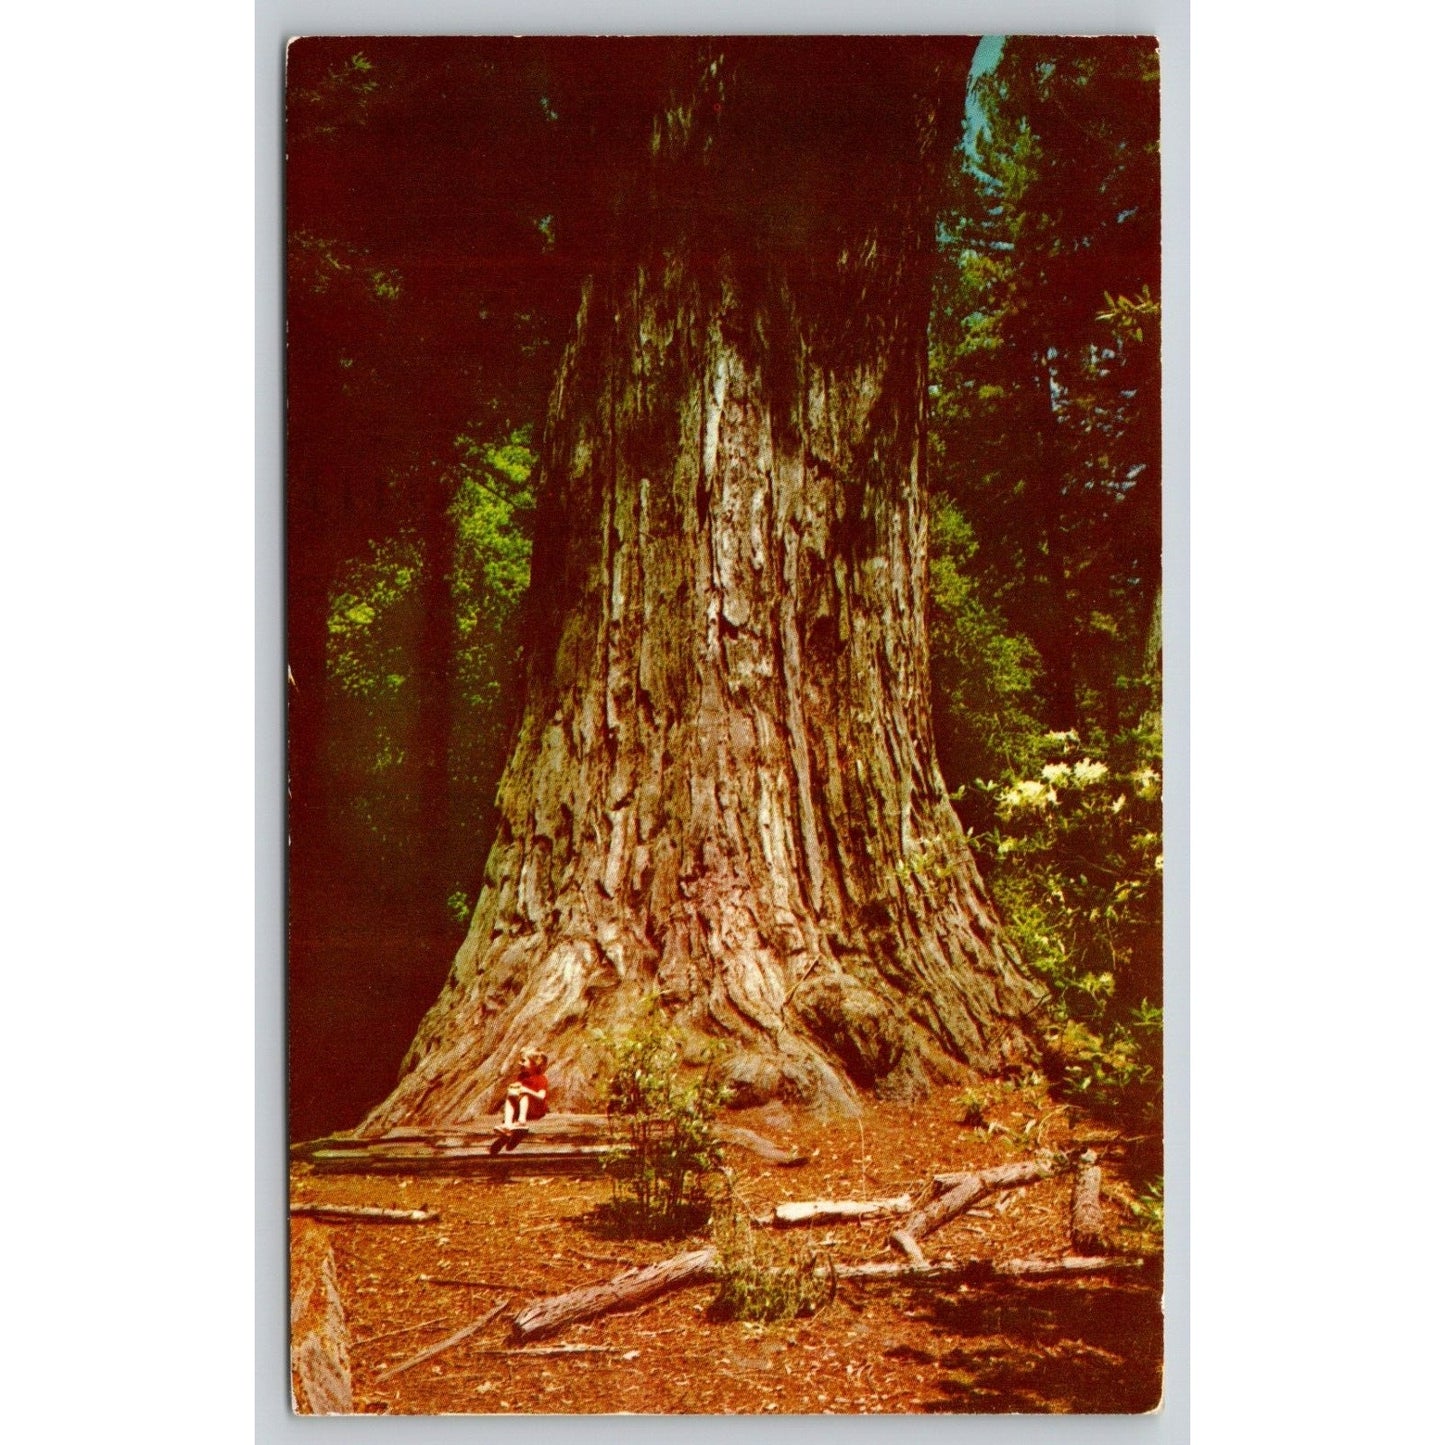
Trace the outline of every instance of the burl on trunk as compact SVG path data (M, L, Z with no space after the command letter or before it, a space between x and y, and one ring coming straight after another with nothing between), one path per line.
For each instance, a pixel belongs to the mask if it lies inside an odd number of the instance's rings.
M897 1098L1028 1054L1027 1017L1041 996L990 908L935 760L929 709L925 457L926 343L939 169L958 132L969 41L748 41L655 44L611 84L631 88L634 122L593 127L593 183L572 230L591 258L576 325L551 398L543 444L523 720L499 794L502 819L468 936L406 1059L399 1084L367 1126L470 1119L493 1108L520 1044L548 1046L555 1103L584 1103L606 1057L596 1031L623 1031L653 995L697 1051L718 1045L740 1100L786 1097L849 1108L859 1087Z

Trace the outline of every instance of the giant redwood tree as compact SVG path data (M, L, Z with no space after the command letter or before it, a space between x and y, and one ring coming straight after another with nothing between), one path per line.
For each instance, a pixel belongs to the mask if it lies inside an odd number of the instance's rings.
M652 995L698 1052L717 1050L742 1100L785 1096L846 1106L860 1087L897 1097L1028 1053L1027 1019L1041 996L990 908L935 761L929 709L924 456L929 297L940 170L957 139L971 42L956 40L754 40L631 41L571 51L548 96L587 157L557 231L585 274L576 322L551 395L542 444L523 712L498 799L501 819L468 935L405 1060L400 1081L367 1125L466 1120L492 1108L519 1044L547 1044L558 1102L585 1102L603 1061L601 1034L626 1028Z

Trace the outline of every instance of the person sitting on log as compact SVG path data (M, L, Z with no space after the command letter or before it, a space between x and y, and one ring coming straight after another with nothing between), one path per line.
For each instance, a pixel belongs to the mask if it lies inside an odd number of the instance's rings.
M493 1155L504 1148L513 1149L528 1130L528 1125L543 1117L547 1111L548 1084L545 1073L549 1057L539 1049L527 1048L520 1055L518 1077L508 1086L503 1105L503 1123L496 1128L499 1136L490 1147Z

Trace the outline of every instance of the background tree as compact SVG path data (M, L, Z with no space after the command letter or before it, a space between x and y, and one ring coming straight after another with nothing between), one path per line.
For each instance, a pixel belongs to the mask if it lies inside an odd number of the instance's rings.
M1080 1093L1127 1092L1134 1103L1157 1102L1162 941L1160 670L1160 475L1158 69L1155 42L1139 38L1010 38L971 90L970 123L942 232L949 262L939 276L933 327L934 655L942 763L996 899L1030 961L1054 986L1055 1061Z
M510 40L478 45L404 38L300 39L288 49L287 184L287 459L289 892L293 1118L300 1129L339 1124L333 1079L353 1081L352 1110L384 1089L463 929L452 913L481 881L473 830L490 816L510 707L500 691L514 671L515 627L497 611L524 582L529 495L521 449L540 420L560 338L575 308L575 281L562 273L547 231L557 192L568 182L536 47Z
M1120 37L1071 42L1054 37L1009 37L995 66L973 85L974 115L963 164L952 171L953 202L942 229L950 262L940 281L932 351L934 490L964 513L977 548L968 569L1011 629L1029 639L1041 660L1044 719L1056 729L1098 722L1112 733L1122 719L1119 676L1143 677L1154 669L1146 652L1159 592L1160 538L1158 63L1153 39Z

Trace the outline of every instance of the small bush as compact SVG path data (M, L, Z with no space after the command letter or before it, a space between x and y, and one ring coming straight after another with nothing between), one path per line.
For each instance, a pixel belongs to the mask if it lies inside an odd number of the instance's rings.
M1069 1020L1049 1038L1050 1049L1061 1068L1063 1090L1074 1102L1118 1110L1141 1121L1156 1118L1162 1107L1162 1013L1146 1003L1102 1033L1097 1033L1077 1021Z
M960 1123L965 1127L980 1128L985 1127L986 1123L987 1104L985 1099L976 1093L969 1093L962 1098L961 1105Z
M710 1065L688 1079L680 1073L682 1053L679 1041L654 1004L631 1034L609 1043L614 1063L606 1095L606 1107L612 1121L614 1146L603 1159L613 1183L613 1198L607 1211L611 1224L628 1233L664 1238L690 1232L706 1223L712 1204L706 1181L721 1166L721 1147L713 1132L714 1117L727 1098L727 1088L714 1077Z
M1130 1211L1143 1228L1154 1234L1162 1234L1164 1219L1164 1182L1162 1177L1157 1177L1142 1190L1137 1199L1130 1203Z
M717 1269L718 1289L707 1311L710 1319L767 1322L786 1320L812 1314L831 1300L836 1290L836 1278L828 1261L821 1271L816 1253L778 1242L759 1243L760 1236L738 1210L729 1208L714 1219L713 1237L718 1253Z

